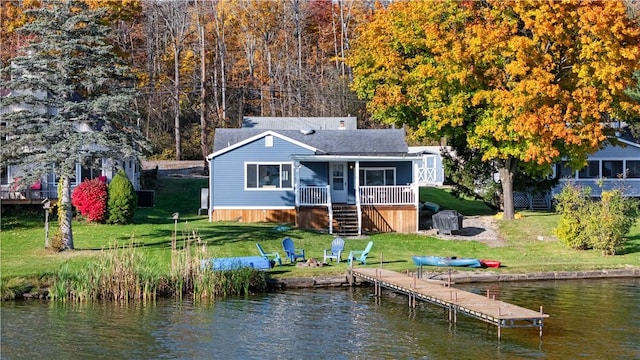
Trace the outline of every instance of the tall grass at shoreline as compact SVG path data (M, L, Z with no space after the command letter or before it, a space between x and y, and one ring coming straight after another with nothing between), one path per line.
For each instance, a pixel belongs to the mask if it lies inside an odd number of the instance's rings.
M225 271L214 271L200 266L202 260L206 258L207 248L195 231L183 240L182 246L172 249L171 268L168 274L156 261L145 256L133 240L121 246L116 241L109 249L103 250L96 260L84 269L72 269L65 263L56 275L50 290L50 298L55 301L66 301L81 302L93 300L106 300L122 302L135 301L153 301L160 297L172 296L176 297L191 296L195 299L211 299L219 297L248 294L252 291L263 291L266 287L266 276L254 269L242 268Z

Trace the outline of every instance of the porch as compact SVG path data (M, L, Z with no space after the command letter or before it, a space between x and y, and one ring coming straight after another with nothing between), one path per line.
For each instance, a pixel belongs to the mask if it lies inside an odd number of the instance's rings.
M39 204L45 199L52 199L57 198L56 190L42 189L31 189L15 190L2 188L0 191L0 201L4 204Z
M354 203L336 202L331 199L331 186L314 186L298 185L295 191L295 205L297 210L296 225L305 228L328 228L329 233L333 234L337 232L341 235L360 235L364 232L396 232L407 233L417 231L418 221L418 185L370 186L358 186Z

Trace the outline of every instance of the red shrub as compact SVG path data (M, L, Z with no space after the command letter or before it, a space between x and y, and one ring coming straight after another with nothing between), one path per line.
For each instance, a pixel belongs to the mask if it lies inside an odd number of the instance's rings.
M108 196L106 183L99 178L96 178L92 180L86 180L76 187L72 195L72 203L83 216L86 217L88 222L103 222L107 213L107 202Z

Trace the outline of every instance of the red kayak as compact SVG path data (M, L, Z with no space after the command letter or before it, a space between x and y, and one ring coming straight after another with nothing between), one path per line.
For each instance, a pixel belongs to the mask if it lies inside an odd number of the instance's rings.
M496 260L488 260L480 259L480 263L482 266L483 267L499 268L501 266L501 262Z

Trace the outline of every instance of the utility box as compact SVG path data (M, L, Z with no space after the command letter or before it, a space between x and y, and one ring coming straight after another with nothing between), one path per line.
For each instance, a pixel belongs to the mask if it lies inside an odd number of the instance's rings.
M455 231L461 230L463 226L463 216L454 210L444 210L437 213L432 216L433 226L438 232L450 235Z

